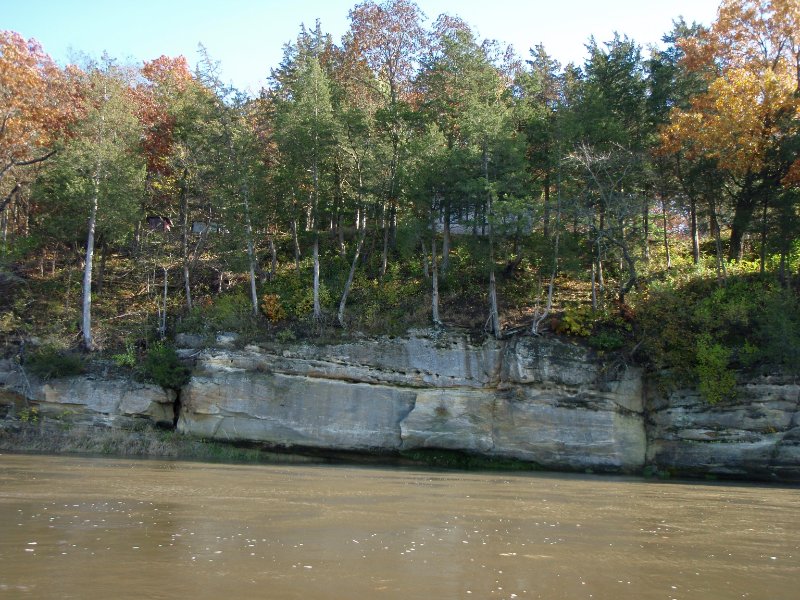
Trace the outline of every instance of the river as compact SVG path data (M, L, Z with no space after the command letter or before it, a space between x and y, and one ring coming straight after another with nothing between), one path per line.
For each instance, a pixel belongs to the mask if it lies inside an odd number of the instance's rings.
M582 599L795 599L800 593L800 489L744 484L655 482L629 478L549 474L468 473L362 467L287 465L263 466L18 455L0 455L0 598L23 598L364 599L505 598Z

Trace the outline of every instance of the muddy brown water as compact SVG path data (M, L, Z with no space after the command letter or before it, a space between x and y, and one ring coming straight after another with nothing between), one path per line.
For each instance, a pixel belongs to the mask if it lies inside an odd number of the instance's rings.
M636 479L550 474L465 473L335 466L260 466L36 456L0 454L0 598L112 598L439 599L461 598L626 599L800 599L800 489L791 487L644 481Z

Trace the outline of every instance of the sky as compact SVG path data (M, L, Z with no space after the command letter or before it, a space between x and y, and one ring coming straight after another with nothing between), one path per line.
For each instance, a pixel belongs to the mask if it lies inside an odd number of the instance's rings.
M222 80L244 91L257 92L266 82L271 70L280 63L283 44L296 38L301 23L312 26L317 18L337 43L349 27L348 14L356 0L9 0L0 0L0 29L16 31L26 38L37 38L47 53L62 65L81 52L97 59L105 52L121 61L141 62L163 56L184 55L192 66L196 64L198 44L203 43L212 59L220 62ZM513 45L519 55L527 58L529 49L542 42L548 53L564 64L571 62L582 64L586 55L586 44L592 34L599 43L612 39L615 31L628 36L645 48L658 43L678 16L708 25L715 19L719 0L565 0L416 0L430 22L442 13L457 15L469 23L482 37Z

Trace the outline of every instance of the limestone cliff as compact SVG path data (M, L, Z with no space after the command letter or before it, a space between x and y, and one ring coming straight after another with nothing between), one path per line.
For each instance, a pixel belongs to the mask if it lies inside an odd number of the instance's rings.
M156 385L136 382L124 377L107 377L100 374L43 381L28 377L10 361L0 361L0 388L13 392L26 398L44 416L76 423L107 426L126 426L142 420L170 427L174 420L174 405L176 393ZM11 397L5 400L11 404Z
M793 380L776 377L760 377L737 386L736 399L711 405L701 399L695 390L679 390L668 394L649 392L647 403L649 410L647 462L655 467L686 475L712 474L727 477L762 478L789 480L800 480L800 386Z
M648 383L638 368L603 363L582 346L551 338L518 337L507 340L474 340L462 333L419 331L404 337L364 339L346 343L318 344L303 343L237 347L231 336L221 336L214 348L194 347L190 336L179 337L184 357L193 364L192 378L179 394L117 376L90 375L46 382L25 379L12 362L0 360L0 390L24 395L43 414L83 423L118 427L144 421L170 426L176 421L179 432L207 439L260 442L267 446L390 454L421 449L447 449L489 457L520 459L549 469L638 472L647 464L659 471L681 475L800 480L800 386L796 381L772 377L740 383L736 400L709 406L693 389L664 393ZM7 394L0 393L0 405L9 403Z
M502 342L492 340L475 342L460 334L420 332L404 338L383 338L323 346L299 345L237 350L202 350L196 356L193 377L182 393L182 409L177 428L182 432L222 440L256 440L276 445L387 452L426 448L447 449L534 462L549 469L635 471L643 466L646 446L640 373L635 368L608 375L581 347L555 340L520 338Z

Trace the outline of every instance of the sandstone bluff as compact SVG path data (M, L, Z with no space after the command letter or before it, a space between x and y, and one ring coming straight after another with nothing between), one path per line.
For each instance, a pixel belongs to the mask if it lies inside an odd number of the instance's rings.
M380 338L325 345L305 343L237 348L232 338L220 335L214 348L204 348L198 339L179 337L182 355L194 365L191 379L179 394L129 380L87 376L46 382L26 381L10 362L0 364L0 384L8 391L25 394L44 415L68 415L71 421L121 427L142 420L171 426L188 435L223 441L252 441L275 447L389 454L422 449L452 450L489 457L517 459L555 470L638 473L646 466L680 475L701 475L788 480L800 480L800 385L790 380L766 377L739 385L736 402L708 406L692 389L663 393L647 382L640 369L595 358L585 348L555 339L520 337L502 341L470 339L466 334L425 331L398 338Z

